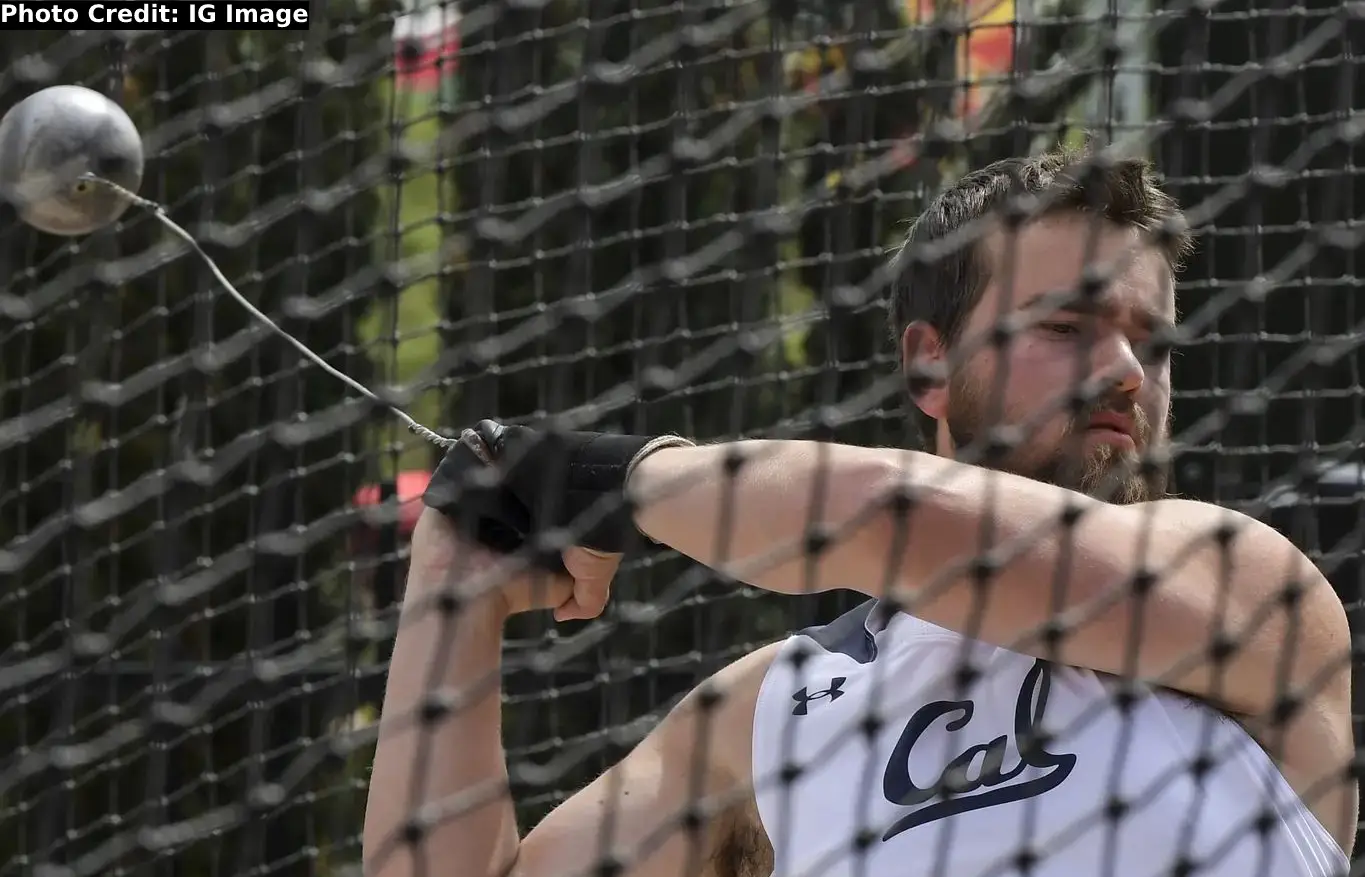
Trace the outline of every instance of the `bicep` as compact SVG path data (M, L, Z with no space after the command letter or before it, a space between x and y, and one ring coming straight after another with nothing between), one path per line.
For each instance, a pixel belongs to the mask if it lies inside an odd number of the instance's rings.
M693 877L706 871L717 851L749 809L745 805L752 797L748 754L754 702L762 675L771 659L771 647L750 654L724 670L683 699L647 737L622 760L547 816L523 841L511 877L595 877L602 873L623 877Z
M1118 669L1154 680L1225 707L1228 711L1252 717L1272 715L1286 696L1302 700L1335 699L1342 672L1349 672L1349 636L1343 607L1325 577L1289 540L1262 522L1205 504L1174 501L1169 504L1170 517L1159 525L1148 518L1145 534L1139 509L1128 509L1141 543L1128 569L1109 570L1112 588L1121 598L1098 616L1107 622L1108 646L1094 645ZM1134 571L1146 573L1144 581L1135 583Z
M957 573L947 585L916 596L909 611L982 640L1058 662L1122 676L1141 678L1209 700L1239 715L1260 716L1274 709L1277 698L1293 690L1310 696L1345 671L1347 633L1343 609L1320 572L1287 539L1261 522L1212 506L1181 500L1131 506L1093 505L1069 525L1044 516L1018 534L988 546L997 562L988 586Z

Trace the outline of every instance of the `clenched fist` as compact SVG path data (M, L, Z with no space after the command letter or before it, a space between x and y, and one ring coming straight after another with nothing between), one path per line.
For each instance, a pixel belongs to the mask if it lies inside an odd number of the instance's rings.
M430 508L423 510L412 537L410 582L418 584L409 594L417 598L422 592L452 587L461 598L488 606L499 618L549 608L557 621L584 620L596 617L604 610L613 578L621 560L621 555L574 547L560 553L564 572L546 572L514 556L499 554L462 535L450 518Z

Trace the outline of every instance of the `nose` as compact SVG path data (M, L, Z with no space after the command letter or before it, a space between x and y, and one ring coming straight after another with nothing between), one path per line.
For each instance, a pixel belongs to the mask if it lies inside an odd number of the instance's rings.
M1127 336L1120 332L1112 332L1102 339L1098 339L1091 352L1093 378L1102 385L1109 386L1126 395L1135 395L1144 383L1145 372L1141 361Z

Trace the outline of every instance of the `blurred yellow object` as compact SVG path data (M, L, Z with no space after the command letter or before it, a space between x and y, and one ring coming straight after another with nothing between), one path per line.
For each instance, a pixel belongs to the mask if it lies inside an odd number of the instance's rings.
M845 69L846 57L841 46L821 47L811 45L799 51L789 53L783 61L789 86L797 88L811 87L823 75L829 72Z

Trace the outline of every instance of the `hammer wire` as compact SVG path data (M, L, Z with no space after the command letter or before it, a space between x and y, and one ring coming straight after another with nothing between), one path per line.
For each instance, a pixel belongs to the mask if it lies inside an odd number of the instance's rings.
M367 387L331 365L300 341L283 329L239 292L189 232L169 218L163 205L138 195L115 183L91 174L86 174L81 178L108 187L148 211L173 233L186 242L205 264L224 289L251 315L289 343L299 352L331 376L341 381L370 400L385 407L400 419L411 432L445 449L453 447L458 441L442 435L418 422L401 409L381 399Z

